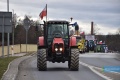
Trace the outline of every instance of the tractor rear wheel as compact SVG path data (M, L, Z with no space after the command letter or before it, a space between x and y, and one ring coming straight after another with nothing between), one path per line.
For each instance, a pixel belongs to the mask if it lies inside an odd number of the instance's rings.
M70 61L68 61L68 63L70 66L69 65L70 69L70 70L74 71L78 71L79 69L79 50L77 49L71 49L71 54Z
M39 71L45 71L47 68L47 63L46 54L46 50L44 49L39 49L37 53L37 67Z

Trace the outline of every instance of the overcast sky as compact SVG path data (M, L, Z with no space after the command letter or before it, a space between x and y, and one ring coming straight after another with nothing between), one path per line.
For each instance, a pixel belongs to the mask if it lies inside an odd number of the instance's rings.
M9 0L9 4L10 8L9 9L11 12L13 8L14 10L14 12L19 16L24 16L26 14L30 15L34 18L40 19L39 18L39 13L42 11L46 4L48 5L48 19L61 19L70 20L70 17L73 17L73 22L77 21L82 29L82 31L84 31L88 33L90 32L90 28L91 22L92 21L94 22L95 26L100 28L100 30L99 32L104 34L111 33L115 33L118 28L120 28L120 0ZM7 0L0 0L0 11L7 11Z

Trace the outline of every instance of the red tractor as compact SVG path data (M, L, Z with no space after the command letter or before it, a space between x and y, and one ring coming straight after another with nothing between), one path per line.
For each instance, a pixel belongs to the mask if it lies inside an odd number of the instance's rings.
M72 36L73 37L69 37L69 27L70 25L68 21L48 21L43 23L44 27L43 26L44 30L44 36L39 37L38 43L37 60L37 67L39 71L43 71L47 70L47 61L50 61L54 63L56 62L61 63L59 62L65 63L63 62L68 61L68 66L70 70L78 71L79 69L79 52L78 48L76 41L76 37Z

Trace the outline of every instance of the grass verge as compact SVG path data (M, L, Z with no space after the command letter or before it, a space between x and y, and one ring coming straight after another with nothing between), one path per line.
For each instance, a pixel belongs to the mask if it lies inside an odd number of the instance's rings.
M6 57L4 58L0 58L0 79L1 79L5 71L6 71L8 66L11 61L19 57Z
M2 77L4 73L7 69L10 62L17 58L22 57L20 56L15 56L11 57L8 57L0 58L0 80L1 80ZM36 53L33 51L31 51L26 54L23 56L35 55L32 53ZM18 54L20 53L15 53Z
M11 61L19 57L6 57L4 58L0 58L0 79L1 79L5 71L6 71L8 66Z

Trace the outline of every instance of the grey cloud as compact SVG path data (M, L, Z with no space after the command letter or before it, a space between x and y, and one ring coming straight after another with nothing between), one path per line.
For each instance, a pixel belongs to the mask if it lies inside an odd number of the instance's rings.
M39 13L42 11L45 6L46 2L48 5L48 18L55 18L60 19L58 18L70 19L68 18L72 17L77 20L87 23L93 21L97 23L98 24L106 25L112 27L117 26L115 27L120 27L120 0L19 0L21 1L15 0L10 0L10 9L15 9L16 13L17 11L19 15L22 14L29 14L33 16L34 17L38 17ZM7 2L4 0L0 0L0 2L5 3Z

